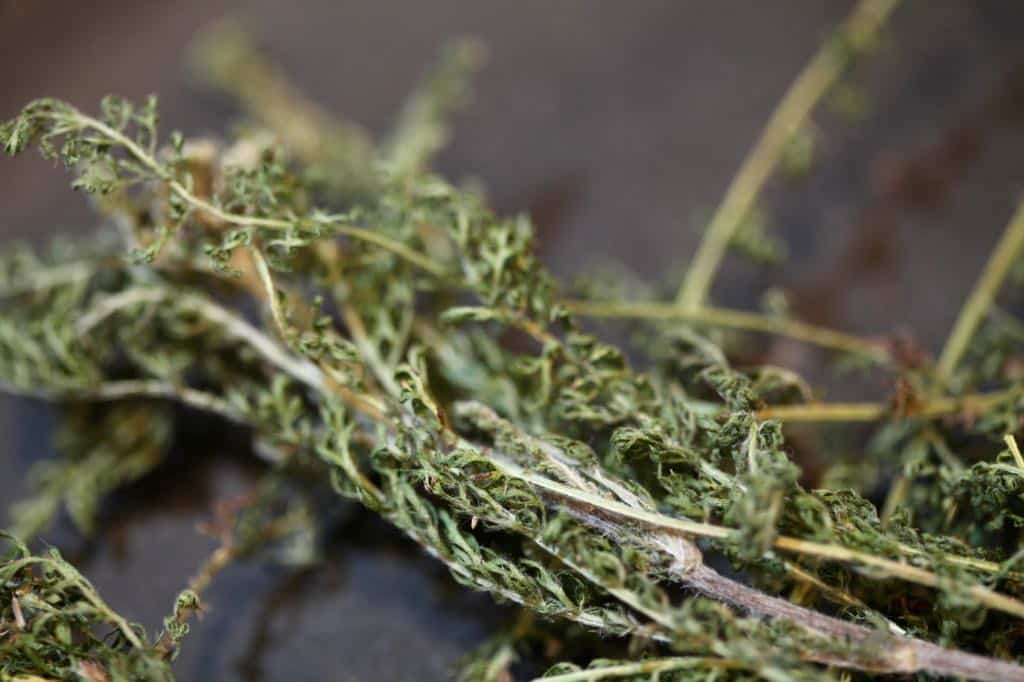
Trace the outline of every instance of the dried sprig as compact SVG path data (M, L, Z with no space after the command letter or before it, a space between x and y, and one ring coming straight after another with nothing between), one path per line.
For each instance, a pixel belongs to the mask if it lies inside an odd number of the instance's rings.
M170 399L249 426L276 485L223 527L222 545L192 580L154 642L107 608L84 579L58 557L31 557L21 542L0 569L4 594L0 646L17 664L4 673L61 677L87 666L98 680L164 677L210 579L230 562L317 520L306 497L317 481L379 513L448 567L456 581L556 621L643 644L629 660L565 661L550 670L550 679L817 679L834 667L879 674L929 673L987 680L1024 679L1017 622L1024 617L1024 572L1017 567L1022 478L1016 441L996 442L1022 422L1020 379L974 352L954 351L955 395L941 370L904 366L884 344L780 318L705 307L702 284L692 306L570 301L537 259L529 220L494 216L479 192L454 186L427 170L480 51L472 44L455 49L410 101L393 135L380 146L310 108L235 37L230 54L215 53L221 87L238 85L243 101L265 125L290 121L277 135L250 126L233 139L189 141L175 132L160 142L155 98L140 106L109 97L96 117L57 100L37 100L0 128L0 145L14 155L32 146L69 167L75 188L90 193L118 236L37 256L19 249L0 259L0 381L12 391L81 405L108 404L103 433L80 423L65 440L63 459L38 474L38 494L19 507L19 532L36 533L65 505L86 531L102 496L160 462ZM739 369L700 329L710 325L782 334L842 351L898 374L909 390L902 402L843 405L769 402L805 399L800 381L781 369ZM871 450L896 481L882 514L859 490L805 488L784 439L785 421L831 418L885 420ZM635 370L623 350L587 333L574 313L656 319L650 345L630 350L647 370ZM490 646L467 670L466 680L507 673L515 655L515 637ZM972 335L1007 270L1002 264L973 299L960 335ZM1021 337L1006 325L977 336L1008 358ZM120 632L113 640L61 635L71 626ZM337 148L326 157L310 142L320 131ZM46 606L27 610L20 595L38 592ZM729 559L737 575L727 578L710 559ZM266 89L244 84L254 72ZM840 64L827 61L829 82Z
M3 535L7 549L0 566L0 673L7 679L42 679L126 680L131 679L170 680L172 676L168 662L154 653L140 628L126 621L107 605L88 581L55 550L44 556L34 556L24 544L10 536Z

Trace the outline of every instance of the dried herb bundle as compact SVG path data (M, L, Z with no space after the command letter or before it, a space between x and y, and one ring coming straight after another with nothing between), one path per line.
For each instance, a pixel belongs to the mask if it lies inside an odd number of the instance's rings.
M76 406L62 440L65 457L38 470L35 496L15 508L15 535L33 537L66 505L73 522L88 531L104 495L152 470L164 457L173 416L167 402L178 401L250 427L268 469L264 485L224 513L218 528L223 543L182 593L154 639L113 612L83 577L56 553L36 557L13 535L0 568L0 674L6 679L164 679L208 582L229 562L288 537L316 530L326 503L313 492L323 483L379 513L448 567L457 581L544 617L545 622L497 638L466 664L464 679L501 679L534 639L599 635L631 639L626 660L558 663L548 679L819 679L828 674L935 674L986 680L1024 679L1020 619L1024 618L1024 570L1017 567L1024 510L1024 461L1013 438L1024 415L1024 389L1012 367L1021 342L1020 324L992 303L1024 240L1024 210L1011 222L937 363L910 361L886 344L777 317L711 307L704 302L717 265L731 243L761 244L768 236L748 226L756 195L817 100L829 89L853 52L868 44L894 3L865 0L787 96L712 225L676 303L569 298L537 261L529 219L495 217L479 192L454 186L428 170L482 51L472 42L453 46L406 106L392 135L380 143L308 102L250 50L243 35L221 27L204 41L199 55L217 83L236 92L256 120L235 137L221 140L160 139L155 98L141 105L107 97L96 117L56 100L36 100L0 129L0 143L10 155L34 147L69 167L75 188L88 193L109 231L86 243L59 243L46 255L18 248L0 258L0 380L8 390ZM853 364L893 373L905 390L890 403L827 404L807 402L799 378L775 367L735 368L715 329L781 334L831 349ZM840 460L824 478L844 484L808 491L785 445L783 424L800 421L882 421L868 453L874 475L851 479ZM583 330L578 316L649 318L649 339L630 355ZM890 480L882 513L863 494Z

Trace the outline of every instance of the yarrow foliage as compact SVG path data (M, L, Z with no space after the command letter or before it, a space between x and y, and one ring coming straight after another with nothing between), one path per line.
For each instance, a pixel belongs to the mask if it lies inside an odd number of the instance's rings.
M550 622L489 643L465 667L465 679L498 679L540 639L606 635L633 641L620 660L562 661L548 671L549 679L819 679L834 669L1024 680L1018 620L1024 617L1024 571L1018 570L1024 467L1012 438L1005 453L990 437L1014 431L1022 413L1019 381L974 348L954 377L959 394L930 401L935 381L929 370L900 365L868 344L858 362L894 369L920 400L882 412L888 422L872 444L878 478L853 487L808 489L773 412L806 408L802 383L780 368L737 369L725 347L708 339L714 316L651 325L650 344L625 351L594 336L570 310L574 305L536 257L530 220L494 216L480 192L454 186L428 169L447 132L447 114L467 96L466 78L482 54L473 42L454 47L410 100L392 137L375 146L363 132L312 109L231 32L230 53L205 51L219 85L235 88L257 121L232 138L190 140L177 133L160 138L155 97L140 105L108 97L96 117L58 100L37 100L0 128L0 145L12 156L32 147L68 166L74 188L92 195L108 236L41 255L16 247L0 260L0 380L8 390L70 404L58 461L41 464L33 476L35 494L14 509L15 532L28 538L46 529L62 507L88 533L104 497L162 463L172 430L174 400L250 427L268 473L259 490L221 515L221 549L193 579L154 640L110 610L81 575L55 553L36 557L15 538L0 566L0 675L101 680L170 679L172 661L208 583L227 563L268 545L296 554L330 512L323 488L373 509L447 566L457 582L540 615ZM1008 359L1021 335L987 327L984 336ZM895 482L882 511L864 495L885 478ZM985 404L986 413L958 420L960 401ZM710 557L732 562L733 578L710 568ZM789 330L784 321L767 319L758 331ZM821 480L840 479L839 459ZM1001 392L972 396L998 381Z

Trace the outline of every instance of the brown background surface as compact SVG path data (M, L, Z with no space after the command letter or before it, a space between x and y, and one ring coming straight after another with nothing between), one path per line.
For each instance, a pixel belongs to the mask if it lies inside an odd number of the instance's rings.
M112 1L76 2L0 0L0 117L11 116L30 98L53 94L90 109L109 91L133 97L159 92L165 128L198 134L222 129L236 115L229 102L189 84L180 59L191 35L211 19L233 13L302 87L328 107L383 132L407 91L447 38L469 34L481 37L490 48L490 64L477 83L475 104L458 119L455 140L439 164L451 176L480 178L501 211L532 210L540 223L544 259L563 277L610 258L673 291L682 265L696 246L701 225L784 89L820 41L852 5L848 0L583 2L429 2ZM808 178L773 182L764 200L791 249L791 261L783 274L733 263L721 276L715 297L729 304L752 305L767 282L786 286L803 317L864 333L909 328L926 347L937 348L1024 185L1024 5L1014 0L974 2L910 0L899 10L884 43L850 78L870 96L867 118L851 125L824 111L815 118L822 139L817 164ZM437 567L367 515L346 507L326 568L297 575L285 568L249 565L232 569L210 594L212 608L187 643L177 668L182 680L446 679L456 659L497 627L504 616L487 598L454 588ZM243 436L189 414L174 459L176 477L155 477L111 505L108 531L86 544L62 527L47 538L72 550L113 605L154 630L184 578L211 548L193 529L213 498L240 487L251 474ZM0 239L43 239L60 232L93 227L81 198L67 191L64 175L36 159L0 160ZM31 462L50 454L51 410L33 403L0 399L0 507L24 493L23 475Z

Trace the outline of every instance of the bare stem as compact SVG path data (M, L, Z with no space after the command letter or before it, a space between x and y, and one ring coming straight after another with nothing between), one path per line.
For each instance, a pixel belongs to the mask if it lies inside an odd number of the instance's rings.
M727 659L703 657L675 657L648 660L625 664L606 666L535 678L532 682L592 682L605 679L624 678L647 674L652 680L662 673L699 667L727 669L744 667L741 663Z
M1024 473L1024 458L1018 445L1015 437L1011 434L1004 435L1004 441L1011 453L1018 468Z
M1024 668L1014 663L945 648L920 639L901 636L889 636L877 644L870 644L871 639L882 635L879 631L822 614L770 595L721 575L703 564L679 576L685 582L712 597L759 616L783 619L801 626L831 642L846 642L862 645L862 650L841 654L828 651L809 651L804 654L807 659L831 665L880 673L907 674L926 672L938 675L960 677L987 682L1024 681Z
M883 403L867 402L846 403L813 403L798 405L768 406L756 412L759 419L776 419L787 423L806 422L869 422L878 421L898 414L894 407ZM996 405L1021 394L1021 389L1016 387L1011 389L953 397L932 398L910 408L902 417L934 418L960 413L969 414L980 414Z
M685 308L674 304L648 301L635 302L567 300L562 302L570 311L583 316L601 318L645 319L668 321L686 321L714 327L730 328L782 336L821 347L870 357L881 363L890 363L889 354L884 344L880 342L794 320L775 318L750 312L704 306L694 309Z
M270 521L252 536L241 541L232 536L223 539L221 543L205 560L197 572L189 581L188 588L197 598L201 598L204 592L218 575L233 562L250 554L260 547L280 539L300 526L306 519L306 510L298 509L287 513ZM165 630L154 644L154 649L166 658L174 652L175 642L170 630ZM185 625L198 609L189 607L178 610L175 614L174 620L177 625Z
M938 385L941 389L946 386L977 328L990 307L1010 269L1024 245L1024 200L1018 206L1003 235L993 251L979 279L960 312L939 359L935 374Z
M831 40L821 47L788 90L762 131L759 138L730 185L722 202L713 217L679 291L677 301L684 309L696 311L704 302L716 271L736 230L753 205L762 188L779 162L791 137L804 123L817 103L829 90L844 70L848 62L847 55ZM839 29L844 48L856 51L869 46L899 0L861 0Z

